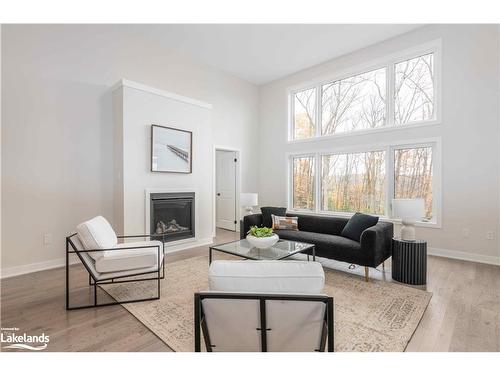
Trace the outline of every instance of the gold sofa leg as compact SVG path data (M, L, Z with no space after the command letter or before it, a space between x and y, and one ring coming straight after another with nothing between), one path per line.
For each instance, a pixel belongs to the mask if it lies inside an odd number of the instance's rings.
M365 281L368 282L369 280L369 267L364 267L365 269Z

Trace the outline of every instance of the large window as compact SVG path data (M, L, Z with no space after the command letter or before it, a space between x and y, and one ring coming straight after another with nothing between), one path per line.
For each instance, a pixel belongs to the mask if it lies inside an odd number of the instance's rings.
M385 215L385 151L374 151L372 152L335 154L322 156L321 165L321 201L322 199L321 209L325 211L344 212L355 212L359 211Z
M417 148L402 148L394 150L394 198L424 198L425 202L426 219L431 220L433 215L432 181L433 173L432 169L433 164L432 147L421 147Z
M437 141L405 145L390 144L373 150L359 152L317 153L290 157L291 176L290 209L317 212L342 213L362 212L387 217L391 217L391 203L393 198L424 198L426 211L422 221L435 223L437 218L436 202L435 163Z
M436 73L435 64L437 47L427 48L433 52L417 53L407 58L389 58L386 63L375 64L374 68L348 75L344 75L338 79L320 82L307 88L290 92L290 140L300 140L365 130L387 128L427 122L436 120Z
M301 139L313 137L315 135L316 109L316 89L309 89L294 93L294 106L293 104L294 112L294 139Z
M293 157L293 180L292 184L293 188L293 208L300 209L313 210L315 207L315 158L311 156L305 157Z
M322 101L321 105L322 119L322 125L321 134L326 135L357 130L375 128L385 126L386 109L385 105L386 91L386 69L383 68L323 85L321 89Z
M433 54L422 56L401 62L395 65L395 90L394 94L395 104L395 124L398 125L421 121L431 120L434 115L434 73Z

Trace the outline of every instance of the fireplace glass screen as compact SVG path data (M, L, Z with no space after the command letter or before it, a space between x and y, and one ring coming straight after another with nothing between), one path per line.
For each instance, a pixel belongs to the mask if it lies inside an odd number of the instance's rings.
M151 194L150 225L151 234L157 234L156 239L163 239L167 242L194 237L195 233L194 222L194 193L161 193L157 194Z

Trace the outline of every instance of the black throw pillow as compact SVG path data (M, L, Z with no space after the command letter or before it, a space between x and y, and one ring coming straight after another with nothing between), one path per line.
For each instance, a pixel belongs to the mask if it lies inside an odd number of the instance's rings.
M270 228L272 227L272 216L270 215L282 216L286 216L286 208L284 207L261 207L262 217L263 226Z
M364 214L360 213L355 213L349 220L346 225L341 232L341 236L348 238L355 241L360 242L360 238L363 231L368 228L372 227L378 223L379 217Z

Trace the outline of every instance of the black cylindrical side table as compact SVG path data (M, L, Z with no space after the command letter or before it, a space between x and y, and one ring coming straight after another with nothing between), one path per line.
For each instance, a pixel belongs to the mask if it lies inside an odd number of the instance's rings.
M414 285L422 285L426 284L427 264L427 242L422 240L409 241L393 238L392 265L392 279L404 283Z

